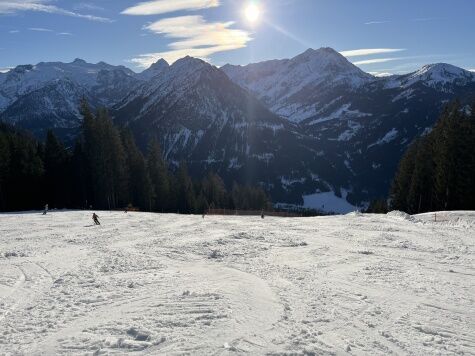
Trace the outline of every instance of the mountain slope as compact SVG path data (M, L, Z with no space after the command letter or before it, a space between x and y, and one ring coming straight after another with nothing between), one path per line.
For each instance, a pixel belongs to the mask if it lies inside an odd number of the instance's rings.
M459 99L463 102L471 102L475 97L475 74L447 64L426 65L418 71L406 75L377 78L364 73L334 51L325 48L316 51L310 50L290 60L263 62L242 67L226 65L222 68L233 81L258 96L269 109L283 118L298 123L304 133L314 138L319 151L331 161L345 164L338 177L345 183L339 189L333 178L329 183L337 193L342 188L350 192L348 196L353 203L363 202L379 196L386 196L390 183L402 154L413 140L431 128L444 106L451 100ZM307 63L324 63L319 70L311 71Z
M131 127L143 149L153 136L159 139L168 160L173 164L185 159L196 177L208 170L217 171L230 185L234 181L262 185L271 192L274 201L301 205L305 202L319 208L330 202L343 206L360 205L374 198L385 196L402 154L413 140L431 129L444 105L457 98L464 102L472 102L475 97L475 74L447 64L428 65L413 73L383 78L373 77L352 64L337 52L329 48L309 50L291 59L268 61L242 67L227 65L219 69L199 60L187 57L170 65L162 59L138 75L122 66L112 66L105 63L90 64L78 59L71 63L43 63L20 66L0 76L0 119L31 130L42 139L46 130L52 128L71 141L82 120L77 109L80 98L87 97L92 107L105 106L111 109L117 123Z
M299 122L317 113L318 106L318 94L328 90L339 90L343 88L351 90L358 88L372 80L372 76L366 73L346 60L342 55L330 48L322 48L318 50L311 49L289 60L277 60L248 65L244 67L227 65L221 68L233 81L252 92L268 106L273 112L293 122Z
M311 167L317 165L317 159L311 154L313 142L311 138L301 134L296 126L273 114L251 95L230 81L222 71L200 60L187 57L174 63L159 77L140 86L117 106L114 115L116 121L131 128L143 147L153 137L158 137L168 160L174 162L185 160L195 174L211 170L218 172L229 184L234 181L263 185L276 196L284 198L286 192L281 183L282 179L290 181L293 174L297 177L310 176ZM312 184L312 190L317 189L318 181Z
M17 125L31 130L40 137L47 128L62 130L68 130L80 124L80 116L78 111L79 101L82 97L87 98L93 107L100 106L111 106L122 98L141 81L134 72L122 66L113 66L102 62L95 64L87 63L83 60L77 59L70 63L53 62L19 66L6 73L0 75L0 119L9 123Z

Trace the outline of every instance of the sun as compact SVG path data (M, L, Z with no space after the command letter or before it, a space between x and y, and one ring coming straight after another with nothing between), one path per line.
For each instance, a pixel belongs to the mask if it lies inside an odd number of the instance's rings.
M253 3L249 3L245 9L245 17L249 23L254 24L258 22L260 18L261 14L261 10L258 5L257 5Z

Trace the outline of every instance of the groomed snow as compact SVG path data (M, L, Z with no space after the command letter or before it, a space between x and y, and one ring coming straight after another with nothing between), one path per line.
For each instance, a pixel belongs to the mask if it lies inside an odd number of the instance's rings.
M346 355L430 355L475 354L475 266L474 262L475 228L475 212L440 214L440 222L435 223L429 214L414 217L396 212L381 216L354 214L343 216L311 218L230 217L159 215L141 213L99 212L103 226L93 226L90 212L54 212L44 216L34 213L0 215L0 355L121 355L129 353L136 355Z

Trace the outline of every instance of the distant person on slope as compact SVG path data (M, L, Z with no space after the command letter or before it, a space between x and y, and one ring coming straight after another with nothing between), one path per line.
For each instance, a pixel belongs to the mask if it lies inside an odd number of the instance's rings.
M99 219L99 216L97 214L93 213L92 218L96 226L97 225L101 225L98 219Z
M48 211L49 207L47 203L44 208L43 215L46 215Z

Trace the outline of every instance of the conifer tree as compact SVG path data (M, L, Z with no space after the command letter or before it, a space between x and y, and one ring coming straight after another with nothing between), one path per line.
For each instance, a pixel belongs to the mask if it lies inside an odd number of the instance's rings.
M392 209L402 210L412 214L415 213L439 210L475 209L475 146L475 121L472 113L468 115L459 103L455 102L446 108L432 131L411 145L401 161L398 171L393 182L390 199Z
M177 178L176 180L178 196L178 212L186 214L191 214L196 212L196 198L195 193L193 188L193 184L188 172L187 166L185 162L181 162L177 174Z
M47 135L44 150L45 185L46 189L46 199L50 207L59 208L63 208L70 205L70 196L71 189L70 185L71 181L70 170L70 159L69 154L65 147L57 138L51 130L46 133Z
M171 208L170 201L171 196L170 187L170 180L168 170L165 162L162 156L160 146L157 140L153 139L149 144L148 148L147 165L148 177L149 175L151 187L152 211L163 212Z
M138 207L142 210L151 211L152 209L152 204L151 183L148 174L145 160L142 154L136 146L132 133L128 130L123 130L121 134L123 146L124 147L125 159L127 170L126 170L128 185L129 201L133 206Z
M0 131L0 210L4 210L6 207L6 195L5 197L7 179L9 175L10 159L10 150L6 133Z

